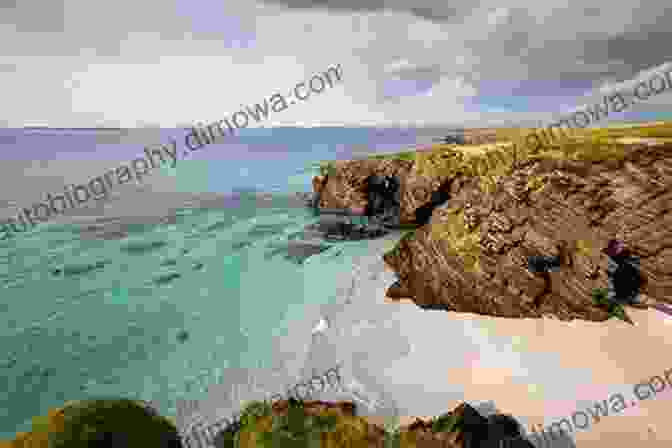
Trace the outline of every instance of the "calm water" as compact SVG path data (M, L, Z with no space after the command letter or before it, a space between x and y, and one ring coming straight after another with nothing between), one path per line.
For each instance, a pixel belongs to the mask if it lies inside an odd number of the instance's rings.
M164 414L174 414L177 398L201 398L209 384L223 382L227 367L255 367L270 360L273 337L284 333L293 320L302 318L302 307L308 303L326 303L334 296L336 272L349 269L348 259L366 242L330 248L299 265L282 251L289 238L314 219L291 194L309 190L314 169L305 169L315 160L351 158L359 153L399 149L430 138L408 130L335 129L252 130L234 143L213 146L193 160L185 160L152 176L170 177L175 193L151 191L125 196L100 213L86 216L86 223L46 223L17 239L0 242L0 438L11 437L16 431L29 429L31 418L67 401L108 394L132 396L156 402ZM132 131L123 135L86 131L32 132L0 129L0 153L4 158L2 201L19 201L12 193L18 190L5 182L22 166L32 167L35 160L62 160L95 163L105 159L110 167L141 154L143 145L185 134L182 130ZM193 198L215 194L216 199L195 206ZM257 191L273 192L270 199L261 199ZM38 188L39 178L31 177L30 184ZM188 192L192 206L183 204ZM166 207L148 208L162 202Z

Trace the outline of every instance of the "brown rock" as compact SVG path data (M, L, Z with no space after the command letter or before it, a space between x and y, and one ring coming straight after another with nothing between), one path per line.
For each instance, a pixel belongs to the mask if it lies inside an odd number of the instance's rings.
M605 311L594 306L591 295L592 289L607 286L606 268L607 258L600 250L610 238L623 239L631 250L641 258L642 273L647 281L642 291L654 300L672 303L672 216L670 211L672 176L672 144L651 147L639 145L632 146L624 160L608 160L603 162L547 159L521 163L517 170L501 179L493 193L482 193L477 180L460 174L453 179L420 175L414 169L414 162L405 160L369 160L337 162L335 173L326 180L314 179L314 190L323 191L320 206L334 208L366 206L365 181L369 175L396 175L401 183L401 223L408 224L415 220L415 210L430 202L432 192L451 179L449 208L461 210L465 232L478 232L475 254L454 245L464 243L465 234L454 240L437 236L436 231L452 219L448 209L435 209L429 224L417 230L413 239L403 239L396 250L384 255L385 263L396 272L400 282L388 291L388 298L412 298L419 306L440 307L448 310L506 317L540 317L548 315L564 320L578 319L601 321L609 317ZM527 271L527 257L533 255L560 255L563 261L562 271L540 276ZM590 254L576 250L578 240L593 248ZM544 185L541 189L531 188L529 180L540 179ZM479 269L472 269L477 258Z
M323 189L325 185L327 180L327 176L314 176L312 180L312 184L313 190L316 194L320 194Z
M406 289L417 305L439 304L448 310L506 317L540 317L546 313L563 320L579 319L601 321L609 318L605 311L594 306L591 294L592 288L607 287L606 256L599 251L610 238L620 238L641 260L642 271L647 280L642 292L658 301L672 303L672 190L672 144L653 147L633 147L623 164L549 160L530 162L503 180L495 193L485 194L472 182L454 182L460 186L450 201L450 207L463 207L465 228L473 228L480 223L479 261L482 272L469 272L465 267L464 256L455 253L454 244L437 238L430 230L449 218L447 210L435 210L429 225L417 230L415 238L402 240L396 251L384 255L385 262L401 279L392 294ZM562 269L547 276L534 275L527 270L527 257L531 255L560 255L563 263ZM546 176L547 184L541 191L530 191L521 180L534 174ZM588 254L575 249L579 240L595 249ZM657 175L657 183L647 180Z
M388 160L366 159L368 160L344 161L335 162L335 174L328 177L326 183L322 189L319 185L320 179L313 178L313 190L321 193L320 207L331 208L365 207L367 203L365 184L367 178L372 175L395 176L400 180L401 216L401 224L411 224L415 222L415 211L420 207L430 202L432 192L437 190L447 178L443 177L431 178L419 175L413 168L415 162L406 160Z
M386 297L393 299L404 299L410 297L410 292L407 288L403 287L400 282L396 282L391 286L390 286L386 292Z
M343 401L336 402L314 401L304 401L303 408L306 415L313 416L329 414L337 416L338 422L334 433L322 433L320 446L327 448L339 448L345 445L349 446L367 448L371 447L380 448L385 448L385 429L361 417L355 416L355 403ZM274 415L286 415L289 405L287 399L273 404L272 409ZM248 443L240 446L259 446L254 443L256 437L250 437L250 433L243 433L240 439ZM271 430L270 420L267 416L259 425L266 430Z
M355 416L355 406L353 402L342 401L334 402L321 401L317 400L303 401L303 408L307 415L320 415L327 410L336 410L339 416ZM274 413L281 415L287 412L289 405L288 400L282 400L273 403L272 408Z

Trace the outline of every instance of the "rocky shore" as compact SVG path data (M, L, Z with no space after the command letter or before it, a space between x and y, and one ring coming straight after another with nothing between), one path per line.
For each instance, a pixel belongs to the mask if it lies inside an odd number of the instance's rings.
M476 409L465 403L437 417L429 419L416 418L411 424L384 427L358 415L353 402L293 401L284 401L266 405L255 403L255 412L245 412L249 416L236 434L232 431L221 433L215 439L215 447L233 448L237 439L240 448L264 446L271 446L275 435L277 444L283 436L288 440L292 439L291 428L288 424L284 432L275 429L296 415L302 418L301 434L314 433L313 437L320 440L320 446L326 448L348 446L367 448L397 448L415 446L443 448L499 448L503 446L525 448L534 448L533 444L525 438L520 426L514 418L505 414L496 414L484 417ZM293 446L305 446L300 438L293 438ZM322 428L315 424L321 417L325 423ZM270 443L263 446L264 435Z
M372 415L360 404L338 395L304 403L306 415L337 415L341 435L326 436L324 446L343 446L344 440L355 440L362 446L389 446L390 436L402 446L475 447L527 446L513 419L495 417L466 403L465 399L496 399L499 406L517 416L570 415L579 400L603 399L615 384L632 384L654 371L662 371L663 356L647 356L647 352L662 353L669 342L669 325L651 310L634 310L639 329L606 320L611 316L591 300L591 291L606 286L606 257L601 250L611 238L620 238L641 260L645 296L654 303L672 303L671 222L672 148L671 144L629 144L615 152L587 157L585 152L562 158L550 153L527 159L500 157L493 162L484 152L462 153L443 147L411 159L376 159L336 162L328 175L313 179L313 194L299 195L295 200L326 208L366 207L365 180L372 175L392 175L401 180L401 223L414 228L381 255L389 237L371 243L371 254L355 266L336 303L321 307L315 319L286 340L285 351L297 356L290 373L299 378L344 360L349 367L344 377L364 382L369 396L398 405L396 416L411 416L393 430L382 424L389 412ZM611 419L580 434L594 446L641 441L652 424L656 401L640 404L634 412L642 419ZM275 402L271 413L240 432L247 445L255 447L260 433L289 412L288 400ZM562 261L560 270L542 278L527 270L529 256L558 256ZM41 446L42 435L28 432L1 446ZM665 400L658 400L660 441L668 440ZM385 290L388 297L411 300L417 306L382 304ZM567 437L551 447L571 447L574 443ZM308 256L301 243L296 257ZM546 388L542 401L534 392ZM452 313L428 312L423 309L445 310Z
M611 315L593 301L591 292L607 285L607 257L601 250L611 238L621 239L631 251L641 259L641 270L645 280L642 292L650 303L672 303L672 214L670 206L672 178L672 144L624 143L616 149L590 146L543 152L523 159L501 148L472 153L448 147L420 154L414 159L375 159L335 162L329 175L313 178L313 191L319 195L319 208L366 207L365 180L372 175L395 175L401 182L401 223L419 225L416 230L404 236L393 250L384 255L385 262L400 279L387 292L391 298L411 298L420 307L509 318L540 318L544 316L565 320L605 321ZM564 258L561 269L546 276L536 275L527 269L528 256L560 256ZM437 204L437 195L446 200Z
M398 448L412 446L451 448L500 448L505 442L507 447L533 448L523 428L512 416L496 412L486 417L467 403L462 403L454 409L439 416L427 419L416 418L410 423L401 424L398 420L382 424L359 414L356 403L349 401L298 400L292 398L273 402L251 401L246 404L237 423L213 435L211 444L218 448L246 448L269 447L284 441L296 446L305 446L310 438L319 440L322 447L360 446L364 448ZM145 403L138 403L131 400L95 400L86 402L69 402L62 408L51 410L47 416L37 418L32 432L18 434L13 441L0 441L0 446L10 448L60 446L70 446L66 442L78 437L77 432L85 420L90 424L87 441L101 440L102 435L119 437L125 440L140 442L142 438L128 421L123 422L122 415L131 413L145 425L145 432L150 425L157 442L163 437L168 443L160 446L179 447L177 428L167 419L160 416ZM197 438L181 441L183 448L201 447ZM96 415L101 418L93 423Z

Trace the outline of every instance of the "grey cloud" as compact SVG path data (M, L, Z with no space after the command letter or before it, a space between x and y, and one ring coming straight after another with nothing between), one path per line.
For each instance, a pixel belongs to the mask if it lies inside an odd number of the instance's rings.
M266 3L280 4L292 9L324 9L336 11L365 12L381 11L385 10L402 12L406 12L423 19L439 22L451 22L457 20L477 7L480 2L474 1L457 2L453 1L450 5L445 2L438 2L434 0L417 0L410 2L403 0L370 0L366 1L352 0L266 0Z
M436 21L447 21L459 17L461 11L457 8L451 7L447 5L443 6L434 5L433 7L412 7L408 10L415 16L426 19Z
M153 33L161 40L182 40L186 29L185 21L165 7L157 0L153 0L132 5L125 1L113 3L84 3L74 0L54 0L46 2L38 0L22 0L10 8L0 7L0 25L9 25L9 27L0 27L0 39L11 37L14 44L1 49L0 54L23 56L40 55L85 57L108 58L119 58L121 46L132 32Z
M426 66L417 66L405 68L401 68L392 73L403 79L427 79L429 78L434 79L439 79L443 70L439 64L433 64Z
M585 42L585 51L600 60L628 61L619 74L624 78L630 78L640 71L663 62L672 60L672 30L656 29L650 29L645 32L632 32L599 40ZM672 19L672 11L668 15L668 21Z
M439 83L446 70L438 64L430 64L425 66L416 66L401 68L391 72L380 74L381 83L379 81L376 102L379 103L389 102L391 100L397 100L398 97L389 95L384 92L384 80L398 79L406 81L427 82L432 86Z
M14 0L7 1L3 0L0 4L0 24L8 24L13 25L18 32L64 32L64 13L63 2L58 0L44 2L37 0L21 0L21 2Z
M494 1L458 2L387 0L266 0L253 6L226 5L226 13L249 24L271 13L279 29L295 23L302 27L307 23L297 12L307 10L326 14L315 14L309 25L316 37L313 48L301 48L301 57L318 59L325 53L346 54L353 69L346 93L359 103L370 105L373 112L379 104L391 102L386 95L391 80L416 81L422 85L436 85L443 79L461 78L478 89L480 82L521 81L515 95L530 96L528 81L539 81L559 89L548 88L548 96L561 95L563 87L575 85L598 87L606 81L616 82L633 78L641 70L672 60L672 28L672 10L662 4L642 6L634 3L602 0L560 1L518 0L511 2L507 19L495 25L488 24L488 15L498 7ZM0 21L16 25L17 34L0 26L0 40L16 41L17 45L2 49L9 55L33 56L75 54L78 62L83 42L96 49L95 58L118 54L121 45L127 51L113 61L128 63L133 57L146 64L148 54L187 54L197 40L199 54L216 56L221 46L208 35L191 36L194 42L184 41L182 34L191 26L187 19L153 0L131 9L128 2L81 7L65 0L37 4L34 0L26 0L0 10ZM286 44L283 34L259 27L259 47L234 56L242 61L263 61L263 57ZM53 114L57 116L59 105L68 104L70 92L54 87ZM128 36L136 31L158 31L158 39L128 43ZM346 26L337 39L320 39L333 21ZM407 59L411 65L390 73L385 67L400 59ZM13 76L9 66L0 69L3 78ZM65 27L68 32L46 35L38 31L61 30ZM565 104L578 104L582 98L567 98ZM82 68L86 64L88 55L81 57ZM351 13L351 20L342 20L346 13ZM169 47L164 39L176 39ZM52 110L47 109L43 114L48 117ZM390 11L403 14L381 14Z
M642 69L657 65L670 59L672 51L669 45L672 35L668 25L672 17L672 10L663 8L650 8L646 11L611 4L606 8L602 8L600 16L584 17L581 9L563 11L555 20L536 26L527 13L517 10L512 16L511 31L503 33L509 35L509 39L504 41L501 46L495 44L499 39L478 46L483 68L480 73L493 73L488 66L497 61L500 68L505 61L495 53L504 48L503 55L513 57L517 48L521 54L519 67L529 77L521 79L556 79L560 81L582 79L602 80L606 77L629 79Z
M637 8L633 5L624 5L604 2L590 1L588 6L555 10L543 21L538 17L553 5L530 3L530 8L514 8L510 10L508 21L495 27L487 27L485 10L479 19L483 26L465 22L465 26L455 25L455 33L448 31L445 39L436 38L423 48L413 42L401 42L394 48L397 54L413 55L427 60L432 57L440 61L438 66L428 64L422 69L400 70L398 75L406 79L427 79L430 68L437 74L454 74L477 86L481 81L514 80L540 80L557 82L558 87L586 81L597 87L607 80L625 80L633 78L640 71L672 60L672 32L668 25L672 19L672 9L661 7ZM468 63L461 67L453 63L455 55L466 55Z

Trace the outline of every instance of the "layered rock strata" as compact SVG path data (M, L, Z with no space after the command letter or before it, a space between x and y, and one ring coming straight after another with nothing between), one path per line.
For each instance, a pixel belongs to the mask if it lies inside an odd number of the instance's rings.
M612 237L623 240L628 248L640 258L644 283L642 293L651 302L672 303L672 144L646 145L629 145L618 157L548 158L538 157L512 161L510 169L496 172L496 176L484 176L488 165L469 169L422 171L416 166L421 160L370 160L339 162L322 187L320 205L324 207L366 206L364 181L371 174L396 175L401 181L401 223L416 223L416 211L431 202L439 187L449 185L448 202L431 210L429 222L402 238L394 250L384 255L385 262L400 278L390 291L391 297L406 295L421 307L512 318L549 316L563 320L579 319L602 322L611 316L592 299L593 289L607 287L607 257L601 250ZM530 272L527 260L533 256L562 256L561 269L541 275ZM468 158L456 153L440 157ZM483 178L489 181L491 188L484 189Z

